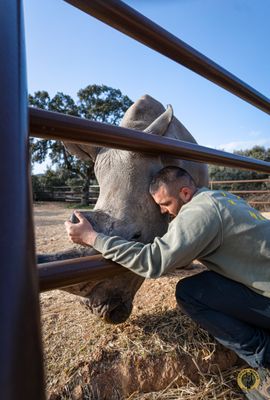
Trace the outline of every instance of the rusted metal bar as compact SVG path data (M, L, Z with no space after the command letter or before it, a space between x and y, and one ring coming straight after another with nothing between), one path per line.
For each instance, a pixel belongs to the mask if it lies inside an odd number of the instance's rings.
M38 265L38 270L40 290L41 292L59 288L61 288L85 281L93 281L108 278L128 271L125 268L111 261L105 260L100 254L95 256L91 256L61 261L51 262Z
M211 181L210 180L210 184L226 184L243 183L261 183L270 182L270 179L254 179L252 180L235 180L213 181L215 180Z
M117 0L64 0L67 2L87 13L149 47L153 49L211 81L246 101L270 115L270 100L238 78L178 38L144 16L121 1Z
M0 157L1 167L0 182L1 192L6 195L1 196L0 218L1 222L0 250L1 258L0 306L0 397L4 400L12 400L25 399L30 400L45 399L45 394L43 388L43 375L37 279L34 249L33 226L29 178L27 100L23 15L22 2L18 0L1 1L0 24L0 52L1 56L0 71L0 105L1 109L0 128L1 136Z
M91 143L98 146L110 147L134 151L145 152L154 155L167 154L165 155L195 161L236 167L270 173L270 163L205 147L190 143L160 136L147 134L142 132L71 116L42 110L30 107L29 109L30 117L30 132L31 136L48 139L64 140L77 143Z

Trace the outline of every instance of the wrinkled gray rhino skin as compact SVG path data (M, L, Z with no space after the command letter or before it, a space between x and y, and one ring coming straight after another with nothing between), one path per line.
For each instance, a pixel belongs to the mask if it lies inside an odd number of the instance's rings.
M153 175L166 165L174 165L179 166L187 170L199 186L208 186L208 174L206 165L189 161L169 158L164 153L157 157L148 156L144 154L106 148L99 148L88 145L70 143L64 142L68 151L83 160L93 159L95 163L95 173L100 186L100 195L93 211L83 213L97 231L110 235L118 235L129 240L139 241L143 243L152 242L155 236L161 236L166 232L168 225L168 217L160 213L159 208L155 203L149 193L148 188ZM113 278L103 280L99 282L85 282L62 289L83 297L85 305L95 314L101 317L106 321L112 323L124 322L130 316L134 296L144 279L128 270ZM149 134L159 135L189 142L196 143L195 139L187 130L173 115L173 111L171 105L165 110L161 103L146 94L138 100L127 110L120 126L143 131ZM59 253L39 256L38 262L45 262L91 255L96 253L92 248L80 246L75 246L69 251Z

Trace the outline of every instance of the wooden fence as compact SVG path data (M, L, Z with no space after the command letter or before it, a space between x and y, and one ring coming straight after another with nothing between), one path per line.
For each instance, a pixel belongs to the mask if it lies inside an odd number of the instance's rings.
M34 201L57 201L73 203L80 203L82 199L83 194L82 190L82 186L71 187L69 186L43 186L33 191L33 197ZM89 204L94 205L98 199L99 191L99 185L91 185L89 188Z
M262 208L268 210L270 206L270 190L264 190L263 188L259 190L234 190L233 187L239 184L245 184L252 183L256 184L260 183L264 188L265 186L270 188L270 179L256 179L254 180L234 180L214 181L210 181L210 186L211 190L216 189L220 189L224 184L231 185L232 188L227 189L231 193L238 195L244 198L251 205L255 207Z
M238 180L210 181L209 184L211 190L216 189L221 189L225 184L232 187L226 188L227 191L245 198L252 206L270 206L270 190L264 190L265 184L270 186L270 179L257 179L255 180ZM44 186L33 192L33 197L34 201L57 201L73 203L80 203L82 196L82 186L71 187L67 186ZM91 185L89 189L89 204L94 205L98 199L99 193L99 185ZM233 188L239 184L249 184L247 183L261 184L262 188L258 190L236 190ZM256 197L255 200L251 197Z

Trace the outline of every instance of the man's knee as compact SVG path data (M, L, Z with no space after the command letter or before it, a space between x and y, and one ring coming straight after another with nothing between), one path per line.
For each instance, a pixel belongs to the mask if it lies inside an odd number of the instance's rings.
M204 286L203 283L205 276L208 272L209 271L205 271L198 274L182 279L178 282L176 286L176 290L175 294L177 299L182 299L193 298L196 293L198 293L199 288L200 290Z
M177 301L185 300L191 297L194 290L193 279L195 277L191 276L193 277L188 277L180 280L177 284L176 287L175 294Z
M206 283L208 279L210 271L205 271L198 274L182 279L177 283L176 288L175 294L176 298L178 304L183 310L188 311L188 309L193 308L200 304L200 300L203 296L203 292L208 289Z

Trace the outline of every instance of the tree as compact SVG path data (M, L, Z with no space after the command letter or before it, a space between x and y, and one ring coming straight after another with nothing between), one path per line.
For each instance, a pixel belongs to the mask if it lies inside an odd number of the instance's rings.
M234 168L230 168L222 166L210 165L209 170L210 180L216 181L231 180L247 180L264 179L268 179L269 175L266 173L262 173L254 171ZM251 149L247 150L235 151L234 153L242 156L249 157L269 162L270 160L270 149L267 149L261 146L255 146ZM256 190L267 189L268 186L267 183L255 183L243 183L225 184L219 185L219 189L230 190Z
M114 89L104 85L88 85L86 88L79 90L77 103L68 95L59 92L51 99L47 91L37 91L33 95L29 95L29 105L34 107L89 119L100 122L110 123L115 125L119 124L120 120L127 109L131 106L132 102L128 96L124 96L119 89ZM68 153L61 141L41 139L43 140L31 139L30 142L31 147L32 163L36 162L40 163L44 162L47 156L49 156L53 165L61 169L66 169L69 173L69 179L79 178L83 180L82 197L82 205L89 205L89 192L90 180L94 178L93 162L90 160L86 162L78 159Z
M128 96L123 96L120 90L111 88L104 85L101 86L97 85L90 85L83 89L79 90L78 95L79 100L78 104L79 114L81 117L99 122L109 123L114 125L118 125L126 110L132 105L132 101L130 100Z

